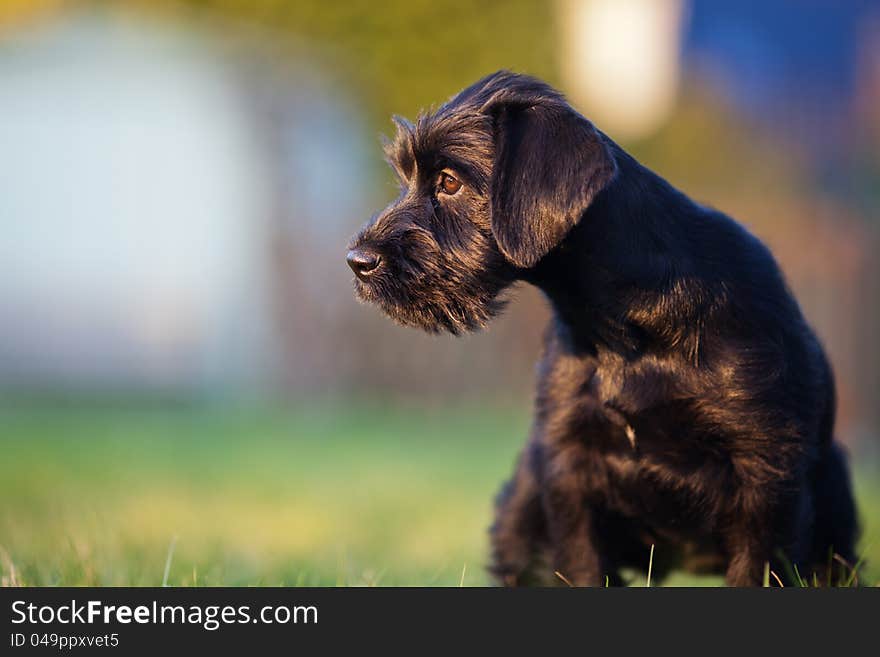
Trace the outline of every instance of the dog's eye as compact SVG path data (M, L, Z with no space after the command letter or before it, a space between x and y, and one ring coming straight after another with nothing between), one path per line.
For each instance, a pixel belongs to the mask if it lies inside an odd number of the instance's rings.
M462 188L462 182L446 172L441 172L438 183L439 190L448 195L454 195Z

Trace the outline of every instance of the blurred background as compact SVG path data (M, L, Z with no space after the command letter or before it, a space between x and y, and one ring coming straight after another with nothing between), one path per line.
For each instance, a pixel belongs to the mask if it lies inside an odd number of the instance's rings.
M482 584L492 498L528 434L534 362L548 309L538 293L522 287L506 314L482 334L455 339L398 328L374 309L355 303L344 255L349 235L397 193L381 155L379 134L393 132L390 115L413 116L500 67L538 75L563 90L577 108L633 154L685 192L738 218L773 248L807 316L825 343L836 371L839 399L838 434L852 455L863 522L867 577L880 578L880 317L877 306L880 272L880 5L866 0L743 0L736 2L669 0L448 1L120 0L116 1L0 0L0 576L4 584ZM719 583L679 577L671 583Z

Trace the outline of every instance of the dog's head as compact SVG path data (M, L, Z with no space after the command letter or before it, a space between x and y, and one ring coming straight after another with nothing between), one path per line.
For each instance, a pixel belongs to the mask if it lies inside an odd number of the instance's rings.
M605 187L617 170L608 145L590 123L571 108L560 94L537 79L500 71L464 90L433 114L420 116L415 124L397 118L397 136L385 146L387 159L399 179L401 190L397 199L372 218L353 240L346 258L355 275L356 290L361 299L377 303L387 314L400 323L435 332L445 329L453 333L480 328L502 308L499 293L526 270L532 268L557 246L580 219L598 192Z

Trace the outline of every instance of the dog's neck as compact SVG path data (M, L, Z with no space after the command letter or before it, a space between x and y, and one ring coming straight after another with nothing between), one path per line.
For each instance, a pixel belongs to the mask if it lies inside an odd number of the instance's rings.
M657 292L688 273L695 249L692 228L695 220L707 212L660 177L644 167L618 147L612 144L618 170L616 177L595 199L580 221L561 244L534 268L523 275L523 279L539 287L550 300L557 318L566 328L577 348L594 352L603 345L623 354L639 352L651 339L650 324L672 327L682 318L660 316L664 304L656 302ZM645 323L639 322L632 312L633 307L642 307L647 314Z

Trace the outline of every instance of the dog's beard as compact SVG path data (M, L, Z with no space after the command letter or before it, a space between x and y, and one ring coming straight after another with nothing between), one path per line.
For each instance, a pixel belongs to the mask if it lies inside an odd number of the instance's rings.
M506 299L498 297L504 286L499 282L493 285L451 285L441 280L432 280L425 278L409 283L385 274L367 283L355 279L355 291L360 300L377 305L387 315L398 324L423 330L430 333L448 332L455 335L480 330L493 318L501 312L506 304Z

